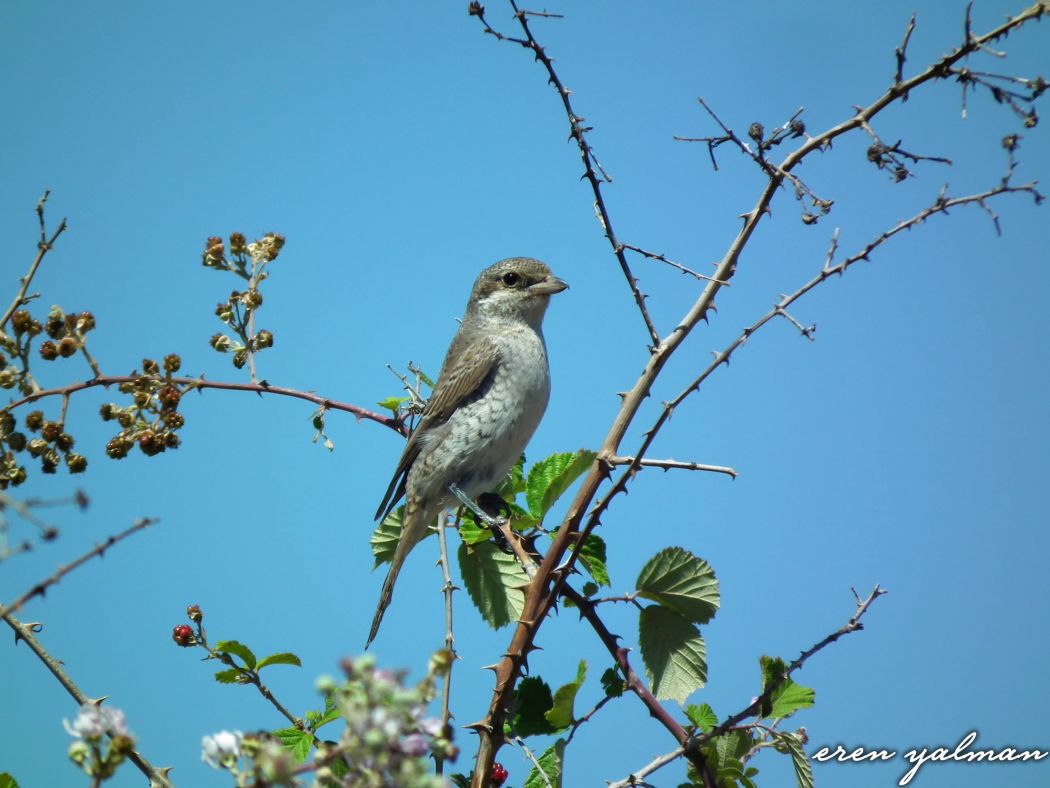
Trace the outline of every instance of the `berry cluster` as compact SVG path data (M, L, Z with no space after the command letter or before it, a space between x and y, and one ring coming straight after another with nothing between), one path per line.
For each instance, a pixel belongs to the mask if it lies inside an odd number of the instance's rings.
M232 362L238 370L248 362L250 355L273 346L273 334L267 330L254 331L254 314L262 306L263 298L258 286L268 277L266 266L277 259L286 240L280 235L272 232L249 244L242 233L232 233L229 239L230 243L228 255L222 238L215 236L207 239L202 259L203 265L212 269L232 272L247 281L247 290L233 290L228 299L218 304L215 311L216 316L237 335L235 339L223 333L217 333L211 337L210 346L220 353L232 353Z
M120 391L133 397L131 404L123 407L108 402L100 407L100 416L105 421L116 421L122 429L107 443L106 454L112 458L121 460L137 445L146 456L153 456L166 450L178 448L181 442L177 432L185 423L184 417L177 409L185 390L172 377L180 369L181 361L178 355L170 354L163 359L163 370L153 359L144 359L142 374L136 373L134 380L120 384Z

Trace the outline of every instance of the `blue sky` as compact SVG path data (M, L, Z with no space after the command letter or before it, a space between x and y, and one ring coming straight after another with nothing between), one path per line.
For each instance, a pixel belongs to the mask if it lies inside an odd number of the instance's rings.
M95 313L94 355L111 375L177 350L187 371L218 380L246 380L206 343L219 326L212 309L237 283L198 264L206 236L279 231L289 240L266 285L261 321L277 341L258 363L268 381L368 406L399 391L385 365L438 368L477 271L503 256L535 255L572 285L552 303L546 325L555 392L528 457L598 445L646 357L644 330L594 215L558 99L526 52L484 36L464 3L260 4L7 3L1 7L0 227L6 239L1 281L11 294L35 250L34 204L50 188L49 218L71 224L35 281L39 312L54 304ZM865 627L817 656L796 678L817 691L816 707L797 716L816 747L840 743L900 750L954 743L976 728L981 746L1049 747L1040 700L1047 698L1047 447L1046 211L1017 195L995 203L1004 236L978 208L934 218L804 299L791 313L819 330L810 344L783 320L764 329L679 410L651 454L735 467L740 477L644 471L604 519L614 591L629 591L643 563L663 546L682 545L712 562L722 586L723 608L706 630L710 686L692 698L728 716L758 694L758 655L793 656L845 622L854 609L850 588L888 587ZM60 496L82 485L94 502L88 512L49 510L63 537L0 568L0 599L8 600L140 515L162 522L72 575L22 612L87 693L123 708L144 754L182 785L228 785L199 761L199 737L221 729L279 728L283 721L249 689L214 685L210 667L169 640L188 602L202 605L211 638L239 638L260 652L295 650L304 668L272 668L270 686L294 710L316 706L313 681L362 648L381 582L368 549L373 513L401 449L395 434L335 413L327 421L335 452L310 443L309 404L212 391L185 404L184 447L158 457L108 461L97 406L116 397L96 390L73 397L67 423L92 464L84 477L57 476L22 488L26 495ZM621 3L548 6L567 18L535 22L613 180L604 191L620 237L703 270L721 256L760 189L758 168L722 147L714 173L704 148L671 140L717 133L695 100L701 95L739 132L757 119L771 129L804 105L807 128L819 132L879 95L894 74L893 56L913 7L919 13L906 74L951 48L962 34L963 2L889 2L874 7L828 2L640 6ZM746 325L818 271L835 227L847 254L931 202L946 181L953 196L990 188L1006 169L1000 138L1022 133L1017 180L1047 179L1050 157L1044 125L1028 130L982 92L961 119L959 86L940 83L877 119L876 132L918 153L950 157L954 166L926 163L899 186L865 161L866 137L845 138L799 172L835 208L814 227L802 226L790 195L779 195L709 326L700 326L669 367L622 449L629 453L660 408ZM0 648L0 764L26 785L79 785L60 722L76 709L26 648ZM622 778L674 743L632 698L623 698L582 729L568 754L568 786ZM444 635L439 573L422 547L410 559L374 650L383 663L421 669ZM461 724L480 718L491 691L489 664L510 635L489 630L459 593L454 709ZM589 630L565 610L544 628L533 670L555 685L569 681L580 658L591 666L580 709L601 697L596 678L611 662ZM1050 781L1050 759L1038 765L927 765L912 786L959 786ZM695 283L657 263L634 261L655 321L665 334L697 296ZM973 67L1031 76L1048 70L1045 23L1004 41L1007 60L974 59ZM815 766L818 785L891 786L907 768L900 758L885 765ZM1022 4L980 1L974 10L975 30L988 29ZM40 372L50 386L90 375L77 358ZM791 780L786 758L758 758L767 785ZM637 618L624 608L607 611L610 627L633 643ZM518 786L529 769L509 748L500 755ZM506 31L513 23L504 5L489 3L488 19ZM675 786L683 771L674 765L654 775L654 785ZM468 769L474 739L462 731L460 768ZM129 767L114 784L141 784Z

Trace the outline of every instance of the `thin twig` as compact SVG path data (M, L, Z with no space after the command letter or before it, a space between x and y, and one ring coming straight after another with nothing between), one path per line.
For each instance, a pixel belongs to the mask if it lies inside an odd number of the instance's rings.
M744 709L728 718L710 731L694 737L686 744L686 752L700 748L706 742L723 734L736 726L746 718L759 715L763 707L771 698L774 692L796 671L802 668L806 661L819 652L842 637L851 633L863 630L862 618L876 599L888 592L877 583L872 591L865 599L861 599L854 589L853 594L857 604L856 609L848 622L803 652L787 666L783 674L770 681L761 694Z
M445 616L445 646L451 657L448 669L443 676L441 711L442 731L447 735L450 729L450 723L452 716L450 709L451 679L456 656L453 631L453 601L452 596L456 588L452 581L446 541L446 520L444 515L438 518L437 530L440 552L440 563L443 581L442 592L444 596ZM435 765L436 774L442 775L444 763L443 758L437 758Z
M911 36L915 29L916 17L916 12L913 11L907 27L901 44L895 49L895 55L897 64L894 85L900 85L903 80L903 70L906 60L906 54ZM903 95L902 101L907 101L907 95Z
M613 456L606 459L610 465L617 466L634 464L638 467L652 467L666 470L675 469L720 473L728 475L735 479L738 475L737 471L731 467L710 465L693 462L678 461L673 459L652 459L644 458L636 462L636 457L618 456Z
M704 281L713 281L712 277L701 274L687 267L668 258L662 254L654 253L633 245L620 243L620 246L624 249L630 250L644 257L662 262L678 270L682 273ZM729 282L723 282L722 285L729 286Z
M26 274L20 280L21 286L14 300L0 319L0 332L4 329L14 312L27 302L26 293L41 263L58 238L67 228L67 222L64 217L49 239L46 235L44 212L45 205L50 193L49 189L43 195L36 207L40 228L40 239L38 243L38 251Z
M16 614L28 601L37 596L44 597L48 589L59 582L63 577L95 557L101 558L109 548L128 537L158 522L155 518L142 518L125 530L115 535L108 536L106 540L72 562L59 568L54 574L32 587L6 608L9 613Z
M684 747L679 747L671 751L656 757L649 763L632 773L622 780L610 783L607 788L633 788L637 786L646 786L650 783L644 782L644 778L668 764L676 760L684 754Z
M576 114L570 100L571 91L563 84L553 65L553 61L534 37L528 22L529 12L521 11L514 0L509 0L517 20L524 34L524 38L512 38L499 33L488 24L484 17L484 8L478 3L471 4L471 13L479 18L487 33L500 40L515 43L531 51L547 71L548 81L558 94L570 126L570 136L576 143L580 153L584 171L584 177L590 185L594 196L595 214L612 249L630 289L653 346L658 344L660 338L645 303L646 297L641 291L624 253L624 248L617 239L601 188L602 182L612 182L598 161L586 137L589 128L584 125L584 118Z

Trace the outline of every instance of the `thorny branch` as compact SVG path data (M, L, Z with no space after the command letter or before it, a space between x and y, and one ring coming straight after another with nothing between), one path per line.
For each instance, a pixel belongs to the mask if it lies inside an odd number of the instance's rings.
M503 725L512 701L515 687L534 645L536 633L557 599L577 557L576 545L582 544L589 533L600 524L600 518L615 496L626 490L656 432L651 430L632 462L597 503L591 506L600 486L611 474L610 458L618 456L618 447L663 367L696 326L706 318L720 289L735 273L741 253L769 209L769 205L785 179L811 152L823 150L836 138L858 128L923 84L943 78L954 64L1050 10L1046 2L1033 5L982 36L968 35L962 44L910 79L895 82L876 100L847 119L814 137L804 133L805 141L774 167L752 210L743 215L744 222L700 296L668 336L656 342L650 357L633 387L623 395L621 406L600 448L595 463L583 479L566 516L553 537L551 546L526 590L523 610L504 655L497 666L494 689L487 715L477 726L479 745L472 781L473 788L484 788L496 753L504 742ZM586 174L599 198L598 178L590 163L585 131L567 101L568 96L550 61L528 30L527 21L512 1L518 19L527 35L516 42L532 50L544 65L561 96L586 167ZM484 22L482 5L471 3L471 13L481 18L487 32L505 39ZM603 203L599 205L605 231L616 249ZM1029 190L1022 187L1008 187L994 192ZM670 409L663 410L660 424L669 416ZM953 201L946 200L936 213L951 205ZM643 309L643 316L651 330L651 322ZM756 128L755 138L763 139L763 134ZM641 307L640 293L632 288Z
M47 237L44 212L45 206L51 191L45 191L38 203L36 209L40 227L40 237L38 243L38 251L26 274L20 280L21 284L16 297L0 319L0 331L2 331L16 310L17 310L32 298L26 296L33 279L43 259L53 247L58 238L67 228L67 220L63 218L51 236Z
M683 747L691 736L656 698L642 679L635 673L628 657L629 650L619 644L619 638L610 632L595 610L596 603L586 598L567 583L561 586L560 593L575 604L581 615L592 627L615 661L628 689L637 696L646 708L651 716L663 725ZM690 760L702 775L706 788L715 788L715 777L697 747L689 755Z
M15 614L29 601L37 596L44 597L48 589L59 582L64 576L95 557L101 558L109 548L128 537L156 523L156 519L144 518L139 520L119 534L109 536L105 541L70 563L61 567L52 575L45 580L36 584L10 605L6 609L9 614Z
M61 662L44 649L34 634L42 628L40 624L22 622L0 604L0 616L15 633L15 642L23 641L34 653L80 707L86 704L99 705L105 698L91 699L76 685L65 671ZM127 756L149 781L150 788L173 788L167 776L170 769L155 767L137 751L133 751Z
M406 431L403 421L347 403L332 400L311 392L276 386L264 382L242 383L210 381L201 376L197 378L173 377L170 382L202 391L208 389L255 392L260 395L269 394L284 396L305 400L318 405L325 409L352 413L357 419L373 421L403 435ZM99 376L89 380L75 383L62 387L37 391L5 406L1 410L13 410L18 407L48 397L60 396L65 397L83 390L100 386L106 387L136 381L142 376Z
M492 35L498 40L512 42L532 51L536 59L542 63L547 72L549 82L556 90L562 102L570 127L570 137L578 146L584 168L584 177L590 185L594 196L595 214L611 246L643 320L652 346L659 344L659 334L652 321L645 303L646 297L641 291L624 253L625 248L617 239L601 188L602 182L612 182L599 162L586 137L590 127L584 126L585 118L577 115L572 106L570 98L571 91L565 87L554 68L552 59L534 37L527 18L538 14L520 10L514 0L509 0L515 16L524 33L524 38L516 38L503 35L491 27L485 19L485 8L478 2L470 2L469 12L480 20L486 33Z
M769 701L776 690L795 671L801 669L807 660L824 648L843 636L863 629L862 618L875 600L887 592L877 584L870 595L863 600L853 591L858 606L848 622L804 652L786 668L785 672L770 683L747 707L707 733L689 738L679 747L655 759L622 780L610 784L609 788L627 788L641 784L645 777L682 756L699 750L703 744L731 730L748 717L760 715L762 707Z

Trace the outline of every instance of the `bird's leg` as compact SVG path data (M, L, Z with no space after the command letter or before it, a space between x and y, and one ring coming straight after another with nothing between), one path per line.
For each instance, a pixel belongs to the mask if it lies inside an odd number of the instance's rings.
M456 484L451 483L448 489L460 502L464 506L472 512L479 521L489 528L497 532L501 525L505 525L507 521L502 518L494 518L484 511L479 504L464 493Z

